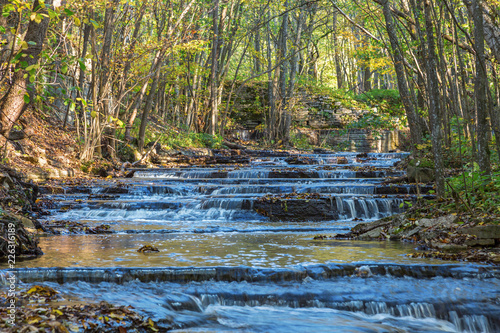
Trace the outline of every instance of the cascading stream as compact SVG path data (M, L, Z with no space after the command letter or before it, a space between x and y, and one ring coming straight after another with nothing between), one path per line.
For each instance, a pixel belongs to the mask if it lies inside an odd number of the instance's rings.
M451 264L431 259L413 259L405 255L415 250L411 243L345 241L313 237L348 232L354 225L399 213L415 198L415 188L407 185L386 186L381 184L385 177L403 175L393 166L408 154L403 153L375 154L360 157L353 153L268 157L255 153L249 164L167 169L137 169L133 178L95 181L93 187L69 186L47 196L55 202L47 221L77 221L93 226L105 223L110 226L110 233L102 235L56 235L39 238L45 256L16 263L16 273L25 286L43 284L59 290L67 301L108 302L119 305L129 305L158 322L160 328L185 332L213 331L262 332L500 332L500 272L495 267L457 263ZM160 252L144 254L137 251L143 244L158 247ZM5 281L5 271L0 271L0 280ZM431 188L421 187L423 193Z

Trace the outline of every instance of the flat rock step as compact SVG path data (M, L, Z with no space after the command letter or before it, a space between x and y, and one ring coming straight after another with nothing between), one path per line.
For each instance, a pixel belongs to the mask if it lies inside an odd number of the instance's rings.
M232 190L226 194L242 194L275 193L283 191L287 188L291 191L298 191L307 193L354 194L373 194L378 195L409 194L427 194L433 190L433 186L427 185L418 187L410 185L392 185L388 186L368 184L344 184L338 185L334 184L328 185L329 191L323 191L322 188L326 186L306 184L272 185L263 186L242 184L242 185L233 184L233 187L215 185L204 185L206 186L192 185L187 191L194 194L199 193L208 194L227 188ZM123 185L108 186L92 191L91 187L64 187L40 186L40 193L45 194L51 194L70 195L79 194L88 195L87 199L114 200L120 198L120 195L130 195L138 197L142 197L148 195L160 194L165 195L170 194L174 195L187 194L188 192L178 189L171 185L143 185L137 184ZM239 192L234 186L238 186L243 189ZM355 190L359 187L366 190ZM254 192L251 188L256 188ZM369 190L373 187L373 191Z

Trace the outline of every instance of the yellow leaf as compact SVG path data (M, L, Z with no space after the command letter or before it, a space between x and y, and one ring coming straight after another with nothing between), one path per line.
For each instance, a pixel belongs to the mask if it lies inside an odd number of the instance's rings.
M30 325L40 322L41 318L42 317L37 316L35 317L29 318L27 322Z
M74 21L76 26L80 26L81 24L80 18L79 20L76 16L74 19Z
M148 321L148 325L149 325L151 330L153 331L158 332L158 329L155 328L155 323L153 322L151 318L149 318Z

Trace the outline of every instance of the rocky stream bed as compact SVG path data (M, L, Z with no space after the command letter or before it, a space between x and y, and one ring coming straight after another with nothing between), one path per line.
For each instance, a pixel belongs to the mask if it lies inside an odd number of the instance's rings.
M3 282L12 274L16 274L19 291L17 304L22 313L16 327L9 328L4 320L3 329L16 332L22 327L28 331L90 331L149 332L156 331L199 332L204 331L260 332L496 332L500 330L500 276L495 249L498 244L497 230L461 228L454 216L443 216L439 220L407 219L402 214L419 195L425 196L433 187L384 183L388 177L402 177L405 171L395 168L405 153L368 154L322 152L294 155L283 152L255 152L197 157L164 154L159 163L177 163L177 167L143 168L128 169L128 178L101 179L85 183L70 180L40 187L41 196L35 204L48 213L41 222L47 232L37 239L45 255L29 260L18 260L13 269L0 263ZM492 247L485 259L475 263L459 260L446 261L426 256L426 249L438 246L445 243L440 250L470 250L473 246ZM1 294L0 301L7 302L7 296Z

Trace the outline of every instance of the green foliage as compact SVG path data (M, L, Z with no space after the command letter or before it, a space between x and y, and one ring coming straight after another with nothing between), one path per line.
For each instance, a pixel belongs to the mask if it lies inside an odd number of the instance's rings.
M480 172L477 163L472 164L465 172L449 179L447 188L449 196L455 199L457 209L464 210L467 208L473 210L485 213L496 214L500 213L500 171L498 170L492 173L491 177Z
M98 160L94 161L86 161L81 163L81 167L80 168L84 173L88 173L93 175L102 176L106 175L108 170L112 168L111 164L105 160Z
M122 160L127 161L134 161L135 157L134 150L130 145L130 144L123 142L119 142L117 145L117 154Z
M145 143L158 141L166 149L195 148L208 148L217 149L226 148L223 144L223 137L219 135L212 135L205 133L198 133L191 131L173 127L166 124L160 126L154 122L150 122L151 126L148 126L145 136ZM139 123L137 122L132 129L132 136L137 137L139 130ZM130 154L131 152L124 148L125 153ZM121 134L123 140L123 133L122 135Z
M309 142L308 137L300 132L294 131L290 133L290 142L293 147L300 149L312 149L313 147Z
M427 157L423 157L421 158L416 158L410 161L409 164L410 165L415 167L424 168L429 168L434 169L435 167L435 165L432 159Z
M91 169L92 162L90 161L84 161L86 162L82 162L80 167L81 171L85 173L89 173L90 167Z
M212 135L204 133L195 133L191 132L189 135L193 138L191 139L196 142L199 141L203 144L203 146L208 148L219 149L224 147L223 144L223 138L219 135Z
M404 109L400 97L398 90L388 89L374 89L364 93L356 96L354 98L356 101L363 102L369 105L377 107L384 113L387 113L394 116L404 116Z

